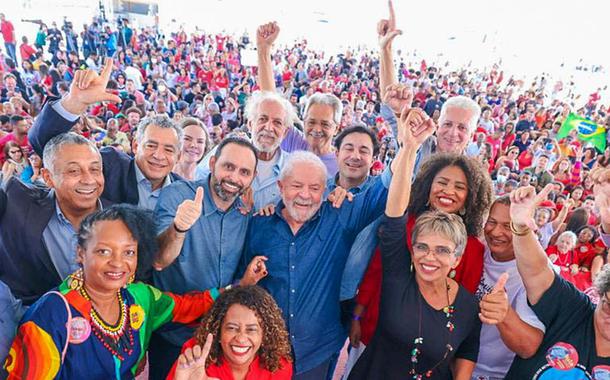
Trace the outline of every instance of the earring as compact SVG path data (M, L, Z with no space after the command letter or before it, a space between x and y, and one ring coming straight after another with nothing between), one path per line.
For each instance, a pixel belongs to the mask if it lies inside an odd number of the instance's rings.
M83 269L81 267L70 275L69 278L69 285L70 289L75 290L79 290L82 288L84 281Z
M449 273L449 278L451 278L451 279L455 278L456 274L456 270L455 269L451 269L451 271Z
M460 216L464 216L466 212L464 205L458 212Z
M413 262L411 262L410 267L410 272L413 272L414 268Z

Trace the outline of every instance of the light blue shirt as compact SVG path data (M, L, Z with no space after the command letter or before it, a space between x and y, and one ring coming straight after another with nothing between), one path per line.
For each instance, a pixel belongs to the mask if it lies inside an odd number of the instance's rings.
M78 265L76 261L77 233L70 222L63 214L56 199L55 200L55 212L43 232L43 239L50 256L52 262L60 277L63 279L78 269ZM55 197L54 191L51 191L48 196Z
M165 179L163 184L160 188L156 190L152 190L152 184L144 175L141 171L136 162L135 166L136 178L138 190L139 199L138 206L150 210L154 210L162 189L167 186L171 184L171 178L168 174Z
M362 229L358 234L351 247L343 273L341 282L340 297L341 301L350 299L354 297L376 247L378 242L377 233L381 218L377 219ZM387 167L380 176L370 176L359 186L350 189L349 191L354 194L358 194L366 191L370 187L378 181L382 181L385 188L388 189L392 178L391 170ZM337 187L337 178L327 180L327 185L326 196Z
M161 234L172 225L178 206L187 199L194 199L198 187L204 187L204 196L202 214L186 234L180 254L173 263L164 269L153 273L154 285L162 290L182 294L190 291L224 287L232 283L239 263L246 239L246 233L250 216L241 214L238 208L242 205L239 199L226 211L218 209L211 195L208 176L205 180L193 181L178 181L163 189L160 196L155 211L156 233ZM192 335L192 329L182 328L163 335L175 345L180 346Z
M25 310L21 303L21 301L16 299L7 285L0 281L0 360L4 361L8 355L12 343L14 338L19 321Z

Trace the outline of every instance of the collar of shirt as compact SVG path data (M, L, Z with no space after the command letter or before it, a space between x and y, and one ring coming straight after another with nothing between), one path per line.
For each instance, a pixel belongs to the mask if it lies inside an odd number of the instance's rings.
M353 194L358 194L367 189L370 184L373 177L368 174L366 178L362 183L357 186L351 188L347 190ZM326 187L329 193L333 191L339 184L339 177L340 173L337 173L334 177L327 180Z
M158 194L162 188L163 188L171 184L171 176L167 175L162 186L158 189L153 191L152 188L152 183L147 179L143 173L139 168L137 164L137 162L134 162L137 183L140 185L144 185L151 194Z
M223 211L218 208L212 196L212 188L210 187L211 177L211 172L205 179L198 184L204 188L204 195L203 210L202 214L207 217L217 212L220 213L226 213L234 209L237 209L243 206L243 202L241 201L241 197L237 198L226 211Z
M73 228L72 224L71 223L65 216L61 210L60 206L58 202L57 197L54 190L53 189L49 192L49 196L53 198L55 202L55 207L56 215L59 221L66 226L69 226ZM103 206L101 201L98 197L97 204L97 210L95 211L99 211L103 210Z

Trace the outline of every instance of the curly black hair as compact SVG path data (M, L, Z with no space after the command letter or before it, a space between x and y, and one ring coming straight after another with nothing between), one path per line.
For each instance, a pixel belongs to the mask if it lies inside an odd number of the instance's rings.
M452 153L435 153L423 163L412 185L410 202L407 211L416 217L429 209L429 200L432 183L437 174L446 167L454 166L460 168L464 173L467 180L468 192L465 204L465 212L462 216L468 236L481 236L485 218L493 201L493 191L490 177L481 164L473 159L460 154Z
M147 282L151 278L153 258L158 249L153 216L153 212L130 204L118 204L93 213L84 218L80 226L77 236L78 245L84 250L92 234L95 223L102 221L111 221L120 220L127 226L133 237L138 243L138 256L135 280Z
M237 304L247 307L255 313L263 330L263 337L260 349L257 354L263 368L273 372L280 368L282 358L291 361L291 350L286 327L280 309L272 297L262 288L255 285L234 288L221 294L215 302L212 308L204 317L195 334L196 343L203 346L209 332L215 337L207 360L206 367L213 363L217 363L222 356L222 349L219 341L223 321L231 305Z

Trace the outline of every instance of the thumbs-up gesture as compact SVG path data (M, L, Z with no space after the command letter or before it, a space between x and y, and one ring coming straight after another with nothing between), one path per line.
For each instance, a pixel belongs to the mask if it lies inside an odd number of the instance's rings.
M77 70L74 75L70 88L69 94L61 101L62 106L68 111L74 114L80 114L84 112L89 105L99 102L107 101L120 103L122 99L118 96L106 91L106 87L110 78L113 66L113 59L107 58L104 66L100 74L91 69L83 70Z
M219 380L216 378L208 377L206 373L206 361L210 351L213 340L213 335L209 333L203 346L196 345L192 348L188 348L179 356L174 379L177 380Z
M174 218L174 225L177 230L182 231L186 231L190 229L200 216L202 211L204 191L203 187L198 187L196 193L195 198L192 200L188 199L182 202L179 206L176 212L176 216Z
M534 219L534 214L537 206L544 201L548 199L549 194L553 188L553 184L549 184L537 194L535 188L532 186L521 187L513 191L510 195L511 202L510 211L510 216L514 226L515 226L519 229L524 229L527 227L533 230L537 229Z
M499 278L492 291L484 296L483 297L480 303L480 311L479 316L482 322L488 324L495 325L504 321L509 309L509 303L505 288L506 283L509 277L508 273L503 273Z

